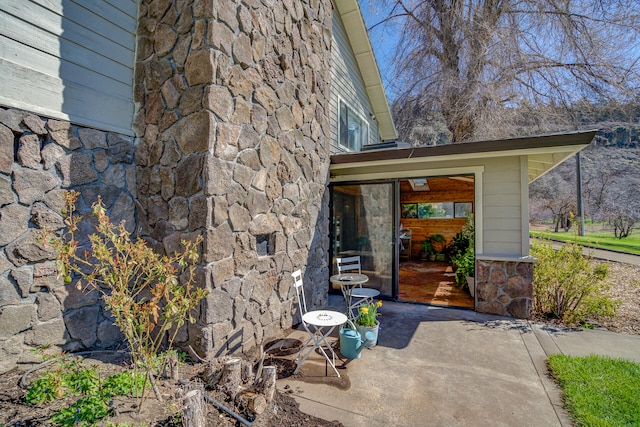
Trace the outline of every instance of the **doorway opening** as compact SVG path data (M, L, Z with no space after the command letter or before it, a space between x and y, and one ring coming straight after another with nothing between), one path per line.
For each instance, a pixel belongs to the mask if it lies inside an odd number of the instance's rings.
M460 280L460 284L456 282L456 267L452 262L452 257L462 249L460 242L461 233L468 221L473 221L474 175L463 175L459 176L425 177L399 180L400 220L399 240L398 291L397 296L400 301L424 303L442 306L474 309L473 284L466 286L466 280Z

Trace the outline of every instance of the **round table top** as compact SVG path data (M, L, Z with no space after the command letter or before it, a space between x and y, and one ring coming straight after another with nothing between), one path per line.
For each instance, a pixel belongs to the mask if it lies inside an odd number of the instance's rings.
M350 285L356 285L364 283L370 279L366 275L357 273L346 273L334 275L330 277L330 281L343 285L349 286Z
M336 311L322 310L315 310L306 313L302 317L303 321L309 324L322 327L331 326L336 326L344 324L347 320L347 316L344 314Z

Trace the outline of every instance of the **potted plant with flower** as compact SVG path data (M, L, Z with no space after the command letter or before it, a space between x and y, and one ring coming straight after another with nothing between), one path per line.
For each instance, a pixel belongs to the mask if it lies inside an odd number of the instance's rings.
M382 306L382 301L379 300L371 303L363 303L358 306L358 314L356 318L356 327L362 338L365 337L366 332L372 332L375 338L370 340L365 340L365 346L370 347L377 345L379 322L377 319L380 313L378 313L378 308Z

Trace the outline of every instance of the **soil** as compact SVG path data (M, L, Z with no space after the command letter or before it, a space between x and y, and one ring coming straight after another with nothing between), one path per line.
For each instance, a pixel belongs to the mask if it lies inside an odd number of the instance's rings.
M20 427L49 425L48 420L56 410L73 403L76 398L59 399L47 405L35 406L25 404L26 389L20 385L26 368L18 368L0 375L0 427ZM178 382L167 379L158 379L158 386L164 402L159 402L151 391L139 412L137 408L138 400L133 398L118 398L113 401L120 414L107 419L115 424L126 423L131 426L147 425L152 426L177 426L181 425L178 415L181 411L181 400L178 396L182 386ZM613 319L594 319L593 324L613 331L640 335L640 266L611 262L609 266L611 286L610 295L621 301L617 317ZM297 404L287 391L276 392L273 402L269 404L265 412L255 417L245 409L235 404L224 392L214 389L205 391L211 397L234 411L257 427L284 426L342 426L340 422L323 420L301 412ZM297 350L294 345L279 352L271 351L263 364L278 366L278 379L293 376L294 365L289 356ZM207 405L207 425L226 426L243 425L230 416L211 405ZM191 383L203 382L206 365L202 363L181 365L179 377ZM122 360L100 360L94 358L84 361L96 366L105 377L125 368ZM26 377L27 384L34 380L48 368L39 369Z
M180 418L182 401L181 397L184 386L177 381L157 378L157 385L164 402L156 398L152 390L150 391L138 412L139 399L121 396L113 399L113 405L119 413L105 419L97 425L109 425L178 427L183 425ZM29 405L25 403L26 389L21 385L23 377L29 384L53 365L49 365L31 373L24 377L25 369L18 368L0 375L0 427L23 427L52 425L48 421L57 410L74 403L79 397L65 397L44 405ZM336 421L327 421L301 412L296 401L286 391L282 392L276 391L273 400L262 414L256 415L239 405L220 388L206 388L205 393L255 427L285 426L294 427L310 426L331 427L339 427L344 425ZM113 355L104 356L97 353L94 357L83 360L87 367L96 366L104 378L125 369L124 360L116 360ZM240 421L211 404L206 404L206 426L243 426ZM179 369L179 377L191 385L205 382L207 363L182 364ZM270 354L265 360L264 365L277 365L278 378L290 377L296 367L288 358L281 358Z

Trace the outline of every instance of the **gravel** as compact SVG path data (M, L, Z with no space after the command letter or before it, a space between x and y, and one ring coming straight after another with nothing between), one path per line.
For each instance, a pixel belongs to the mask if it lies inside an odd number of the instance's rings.
M612 298L622 301L616 317L612 319L600 319L598 323L602 326L612 331L640 335L640 266L614 262L606 262L609 266L609 279L611 283L611 288L609 292Z

